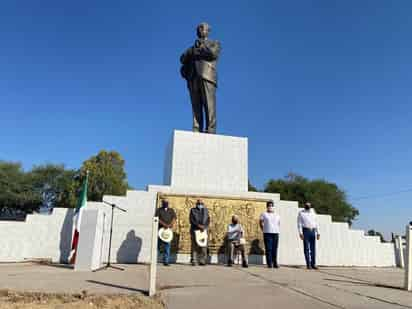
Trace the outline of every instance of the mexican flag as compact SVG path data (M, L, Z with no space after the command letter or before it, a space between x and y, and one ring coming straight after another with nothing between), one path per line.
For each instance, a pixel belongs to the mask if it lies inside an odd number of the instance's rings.
M72 240L71 253L70 251L69 262L70 264L74 264L76 259L77 249L79 238L80 229L82 213L83 209L86 207L87 203L87 194L88 178L88 174L87 172L86 178L83 183L79 198L75 212L73 220L74 224L74 230Z

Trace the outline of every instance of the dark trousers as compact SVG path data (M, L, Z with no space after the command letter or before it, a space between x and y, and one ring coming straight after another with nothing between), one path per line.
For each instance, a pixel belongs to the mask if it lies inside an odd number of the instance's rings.
M193 79L188 81L188 86L190 94L192 104L193 118L193 131L198 132L216 133L216 85L200 77L196 77ZM204 117L206 122L204 127ZM202 115L204 111L205 116Z
M275 233L264 233L264 239L266 258L266 262L268 267L274 267L278 266L277 259L277 255L279 238L279 234Z
M163 247L163 262L164 264L168 264L169 263L170 253L171 243L169 243L162 241L159 237L158 240L158 254L160 257L161 253Z
M303 237L304 253L307 267L315 267L316 265L316 232L313 230L305 228L303 228Z

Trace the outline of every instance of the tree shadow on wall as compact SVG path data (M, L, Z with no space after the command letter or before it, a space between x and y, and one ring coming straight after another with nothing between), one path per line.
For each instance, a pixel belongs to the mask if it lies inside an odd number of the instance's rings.
M71 249L71 244L73 229L73 223L74 209L67 209L67 210L62 226L60 233L60 243L59 245L60 255L59 259L60 263L68 263L68 261Z
M138 263L139 261L139 257L142 246L142 239L136 235L134 230L130 230L127 234L126 238L122 243L117 253L117 257L116 262L119 263Z

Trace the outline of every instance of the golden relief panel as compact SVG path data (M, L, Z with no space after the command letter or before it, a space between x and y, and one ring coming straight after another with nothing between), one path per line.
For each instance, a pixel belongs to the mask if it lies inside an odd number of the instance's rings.
M252 254L263 255L263 236L259 226L259 217L266 209L266 200L258 199L244 199L204 196L194 196L167 194L160 194L158 197L158 208L161 204L161 200L166 199L169 201L169 206L175 210L177 217L176 223L174 229L174 237L172 243L172 253L189 254L191 246L189 216L191 208L195 207L196 201L200 198L209 212L210 220L210 224L208 232L208 246L210 254L217 253L224 253L227 229L227 227L231 222L232 215L236 214L239 218L241 224L245 232L245 237L247 242L246 249L248 254Z

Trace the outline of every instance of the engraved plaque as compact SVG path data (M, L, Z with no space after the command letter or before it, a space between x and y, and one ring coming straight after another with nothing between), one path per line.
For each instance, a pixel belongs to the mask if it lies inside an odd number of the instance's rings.
M263 235L259 227L259 220L260 214L266 211L266 204L267 200L261 199L251 199L227 197L221 197L190 195L159 194L157 206L160 207L162 199L168 199L170 207L176 211L177 218L174 230L174 238L172 242L172 253L189 254L191 246L189 216L191 208L195 206L197 199L201 199L209 211L210 220L210 224L208 232L208 246L210 254L224 254L227 229L228 224L230 224L232 215L236 214L239 218L241 224L245 232L246 243L246 252L249 254L263 255L264 252Z

